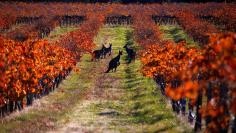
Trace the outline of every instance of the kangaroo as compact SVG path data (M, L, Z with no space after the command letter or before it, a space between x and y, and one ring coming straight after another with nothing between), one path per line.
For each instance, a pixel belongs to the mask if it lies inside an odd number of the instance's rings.
M136 52L131 48L129 48L127 44L123 47L125 48L128 55L128 56L129 64L133 58L134 61L136 54Z
M112 49L112 44L110 43L109 47L104 49L104 57L106 57L107 53L110 57Z
M120 56L122 55L122 51L119 51L119 54L109 62L108 70L104 73L109 73L110 70L113 70L111 71L115 70L116 72L116 69L120 64L119 60L120 62Z
M104 44L100 50L97 50L93 51L92 55L93 57L92 56L92 61L95 60L95 61L101 59L99 58L104 58L102 57L104 52L105 47Z

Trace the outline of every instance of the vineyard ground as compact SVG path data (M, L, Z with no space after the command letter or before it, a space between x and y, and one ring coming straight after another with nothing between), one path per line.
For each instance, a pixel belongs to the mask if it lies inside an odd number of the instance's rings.
M199 47L199 46L193 39L189 37L187 33L185 33L183 29L180 26L176 25L161 25L159 26L160 30L164 33L163 34L162 36L164 40L171 40L175 42L175 43L179 43L177 42L185 40L187 43L189 48L190 47Z
M0 132L30 132L43 132L47 131L52 133L61 132L175 132L190 132L191 129L188 129L185 125L181 124L172 112L170 107L165 103L165 99L156 87L155 82L151 79L146 78L139 72L141 65L140 61L138 60L128 65L125 60L126 56L125 50L123 48L123 54L120 65L116 73L105 74L104 72L111 57L97 62L91 62L91 57L85 54L77 66L82 70L78 73L72 72L69 77L65 80L55 92L39 100L32 106L19 113L14 114L3 120L0 126ZM104 42L112 42L114 50L113 57L117 54L118 50L122 48L127 41L126 36L127 32L132 32L132 29L125 27L103 27L95 39L96 44L100 44Z
M58 26L59 27L55 27L53 31L49 33L51 34L49 36L44 39L46 39L50 41L54 41L60 39L60 36L62 36L67 33L78 29L80 28L75 26L62 27Z

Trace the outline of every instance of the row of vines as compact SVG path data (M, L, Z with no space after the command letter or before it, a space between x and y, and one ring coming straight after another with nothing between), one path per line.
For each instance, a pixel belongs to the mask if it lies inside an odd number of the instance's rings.
M22 109L24 104L24 99L27 98L27 105L32 104L32 99L43 96L56 88L61 81L68 75L71 70L75 68L76 63L84 52L91 53L94 46L93 42L93 38L104 23L117 24L131 24L134 29L134 39L144 49L140 52L141 60L143 65L142 72L145 76L153 78L156 82L164 95L170 99L173 110L177 113L185 113L187 103L190 117L192 112L196 112L196 116L192 118L195 123L194 130L197 131L204 127L208 132L221 132L236 131L235 126L236 121L235 117L236 111L236 81L236 65L235 50L236 36L234 32L228 33L222 33L222 31L235 31L236 24L236 20L234 4L228 4L224 5L215 3L201 4L168 4L164 5L154 4L149 5L93 4L79 4L49 3L46 5L39 3L34 4L20 3L13 4L7 3L0 3L0 28L2 32L6 32L12 27L21 23L28 26L19 30L25 37L18 39L12 38L16 31L10 32L3 37L0 37L1 52L0 61L0 101L1 113L12 111L16 108ZM163 18L168 18L167 23L170 20L178 24L197 42L201 45L201 48L188 47L185 41L176 43L172 41L163 41L161 34L163 34L157 27L156 22ZM79 29L62 36L59 40L50 43L42 38L47 35L56 27L71 24L80 24Z
M0 54L0 71L1 75L0 86L0 115L3 116L17 109L22 110L25 105L30 105L33 103L33 99L39 98L45 95L54 90L65 77L70 73L72 69L76 72L78 72L78 68L76 68L76 63L80 58L83 53L90 53L94 47L93 38L97 33L99 28L103 23L104 19L101 14L87 13L87 19L84 23L80 25L80 29L72 32L62 36L59 40L49 43L47 40L38 38L29 38L23 41L11 40L0 36L0 44L2 48Z
M142 70L143 74L154 79L164 95L170 99L173 111L174 111L178 114L182 113L185 114L186 108L188 103L189 119L195 122L194 127L194 131L199 131L204 127L206 132L229 132L227 131L235 132L235 116L236 110L235 105L236 101L235 76L235 67L236 33L220 33L218 29L211 24L207 24L193 17L190 12L179 11L176 16L179 18L179 22L192 38L199 37L202 39L198 39L200 44L206 44L201 47L203 48L188 47L185 41L182 41L178 43L174 43L173 41L164 41L161 37L161 32L155 24L155 22L151 21L151 16L144 12L134 15L135 21L133 28L135 29L134 34L137 43L141 45L144 49L140 52L141 60L143 65ZM197 116L191 116L194 111ZM144 17L142 16L150 16L148 17ZM205 41L201 40L208 39Z

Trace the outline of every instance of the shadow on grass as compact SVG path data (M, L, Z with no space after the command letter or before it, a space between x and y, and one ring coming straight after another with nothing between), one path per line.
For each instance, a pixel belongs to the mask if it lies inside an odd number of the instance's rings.
M187 35L181 27L177 25L161 25L160 28L161 32L162 30L164 34L163 35L164 40L172 40L176 43L180 42L181 41L186 41L188 45L186 46L190 47L194 47L199 48L199 47L198 43L194 42L194 41L191 37Z
M173 39L175 42L176 43L181 42L179 41L184 41L185 40L184 36L180 33L181 31L182 30L178 27L172 27L174 28L170 29L169 33L172 35Z
M169 113L163 114L159 112L161 111L165 112L165 105L163 106L157 105L157 99L155 98L154 91L153 84L150 83L148 79L144 78L141 74L137 74L137 69L139 69L138 65L133 63L132 63L126 67L125 72L126 73L125 78L127 80L125 83L125 89L126 87L128 92L133 94L128 98L128 99L130 103L129 107L130 112L127 115L131 117L132 122L138 124L146 125L152 128L152 132L157 132L156 130L159 128L154 128L151 126L153 125L157 125L157 123L161 123L166 120L172 120L175 118ZM167 131L172 128L176 126L177 125L171 125L171 127L167 127L165 126L158 130L163 131Z
M102 112L98 113L98 115L103 116L116 116L120 115L119 112L115 111L108 111L106 112Z

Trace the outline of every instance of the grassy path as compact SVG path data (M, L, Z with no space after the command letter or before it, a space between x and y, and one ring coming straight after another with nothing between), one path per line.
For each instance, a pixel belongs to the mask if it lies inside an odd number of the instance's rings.
M44 39L46 39L52 42L57 40L61 38L60 37L72 31L77 30L80 28L75 26L66 27L62 27L58 26L60 27L55 27L52 32L50 32L49 36Z
M180 26L176 25L161 25L159 26L160 30L165 34L162 34L164 40L172 40L177 43L180 41L181 41L185 40L188 45L188 47L198 47L198 44L196 42L195 43L193 39L189 37L187 33L185 33L183 29Z
M187 128L179 124L179 123L167 103L165 105L165 99L162 97L153 80L143 77L139 71L141 66L139 59L130 64L126 64L126 52L123 50L124 55L122 57L120 66L118 67L117 72L105 74L104 72L111 57L95 62L91 62L91 57L88 55L84 55L78 66L81 70L79 74L74 72L62 83L57 91L45 97L38 101L31 107L21 112L3 120L0 126L0 132L27 132L32 133L39 132L60 133L97 132L95 133L108 132L110 133L117 132L139 133L144 132L190 132ZM124 44L128 41L132 42L132 39L127 39L126 35L133 30L126 27L116 27L112 28L103 26L95 40L98 45L105 41L113 43L113 52L112 57L116 56L119 49L123 49Z
M107 74L103 73L106 69L106 65L110 59L103 60L96 63L100 69L94 74L95 81L90 91L85 99L81 100L79 104L75 106L69 117L68 122L62 123L60 128L50 132L122 132L185 132L187 129L177 124L178 122L176 118L169 107L164 103L165 99L159 93L153 80L143 77L139 71L141 63L137 59L136 63L126 64L126 54L122 58L121 64L116 73L111 73ZM122 48L127 41L131 41L126 38L127 33L132 32L130 28L118 27L113 28L103 27L95 40L98 45L105 41L110 42L113 44L114 51L113 56L117 54L118 50Z

